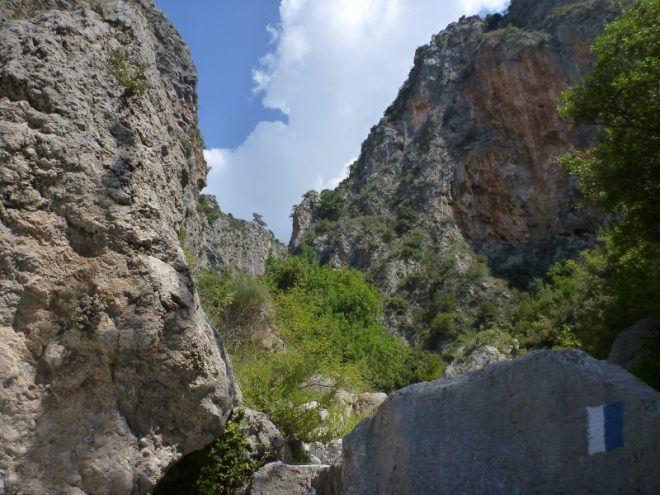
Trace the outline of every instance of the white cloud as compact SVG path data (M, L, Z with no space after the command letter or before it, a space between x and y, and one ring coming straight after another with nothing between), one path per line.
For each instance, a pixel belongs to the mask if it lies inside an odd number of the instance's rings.
M231 150L219 149L214 149L204 150L204 156L208 164L215 173L221 173L225 169L228 159L231 155ZM209 175L209 179L212 179L211 175Z
M217 195L223 209L243 218L251 218L252 211L260 212L281 240L289 241L291 208L310 188L333 187L344 177L347 164L352 162L372 125L376 124L406 78L412 65L414 52L417 47L430 41L431 36L464 14L474 14L483 8L501 10L509 2L500 0L282 0L280 7L281 26L267 27L273 42L273 50L261 58L253 73L256 93L262 94L264 106L281 110L289 116L288 124L277 122L260 122L242 145L233 150L206 150L205 156L212 168L207 191Z

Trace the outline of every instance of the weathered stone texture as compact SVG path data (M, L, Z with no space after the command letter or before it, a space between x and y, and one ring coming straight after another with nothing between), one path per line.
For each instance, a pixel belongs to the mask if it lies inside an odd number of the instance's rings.
M185 453L201 447L220 434L238 393L220 338L200 308L177 238L188 205L195 204L198 187L204 184L205 165L196 126L196 75L188 51L176 31L150 0L81 2L32 2L6 1L0 32L0 492L30 494L109 494L148 493L167 467ZM112 50L122 50L130 66L146 65L147 94L128 99L108 65Z
M265 466L254 474L249 484L241 491L241 495L317 495L319 492L316 487L318 476L327 469L327 466L319 465L290 465L279 462L275 462Z
M471 493L476 494L504 494L519 493L552 494L566 493L651 494L660 493L660 394L619 367L593 359L579 351L536 351L516 360L495 363L482 370L455 378L413 385L392 394L375 415L365 420L344 440L341 465L332 468L329 479L323 479L324 493L348 494L402 495ZM622 446L603 452L590 454L588 408L623 401ZM597 442L598 424L593 423L592 442ZM611 423L604 429L606 437L617 424Z

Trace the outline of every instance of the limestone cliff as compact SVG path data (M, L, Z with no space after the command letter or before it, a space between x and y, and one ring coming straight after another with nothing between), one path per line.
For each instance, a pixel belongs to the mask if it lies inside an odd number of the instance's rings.
M617 13L613 0L513 0L507 15L461 18L417 51L412 72L380 122L373 127L349 176L336 190L309 194L294 212L294 231L290 246L294 251L303 241L311 244L325 262L356 267L366 272L392 300L388 310L388 325L405 333L415 311L426 311L429 326L438 307L434 311L423 306L440 292L453 293L464 314L484 300L505 304L509 297L505 288L494 279L477 276L480 255L485 258L494 274L521 285L556 261L570 257L593 243L599 215L578 206L579 193L573 180L554 161L572 145L588 145L593 133L588 129L575 130L557 114L557 96L568 86L579 81L592 62L589 47L606 22ZM421 279L440 266L444 266L431 284Z
M5 0L0 8L0 313L0 494L88 493L101 494L148 493L169 465L186 453L203 446L219 435L239 393L219 336L203 314L177 239L187 210L196 208L198 189L205 184L205 165L197 127L196 75L188 50L170 23L150 0Z
M186 224L187 231L190 235L189 246L195 253L199 260L200 267L218 271L225 269L236 269L251 276L258 276L264 274L266 267L266 262L269 256L282 257L287 256L287 248L275 238L273 232L267 229L265 223L260 224L255 221L251 222L235 218L228 214L222 212L215 197L211 195L200 195L197 204L197 214L190 217Z

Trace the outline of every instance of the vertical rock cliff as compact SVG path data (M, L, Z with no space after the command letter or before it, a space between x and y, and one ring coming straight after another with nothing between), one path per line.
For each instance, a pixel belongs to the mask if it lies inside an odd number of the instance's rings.
M198 197L197 206L197 214L189 217L186 223L186 232L190 234L189 247L197 256L200 267L210 269L217 272L227 269L235 269L251 276L260 276L265 272L267 259L271 256L282 258L288 254L286 246L279 242L268 228L263 220L259 224L256 220L251 222L235 218L231 215L222 212L216 198L211 195L202 194Z
M196 73L183 41L151 0L35 1L7 0L0 7L0 313L0 494L88 493L101 494L148 493L169 466L184 454L203 446L220 434L239 393L220 338L201 310L177 237L188 211L194 212L199 188L205 183L205 166L197 126Z
M335 191L308 194L294 212L294 230L290 246L294 250L302 243L311 243L324 261L337 265L349 265L365 271L387 296L397 299L389 306L389 325L406 333L415 312L427 313L421 318L430 326L437 308L453 304L429 304L438 293L452 293L465 313L485 299L506 305L507 291L493 279L478 276L480 255L495 274L521 286L554 262L573 256L593 243L599 215L578 206L579 192L574 182L554 161L570 147L590 144L593 132L588 129L572 130L571 123L560 119L556 109L558 94L581 79L592 63L590 45L605 23L617 13L613 0L513 0L507 15L463 18L450 26L417 51L411 74L380 122L373 127L349 176ZM441 271L431 282L421 280L433 271Z

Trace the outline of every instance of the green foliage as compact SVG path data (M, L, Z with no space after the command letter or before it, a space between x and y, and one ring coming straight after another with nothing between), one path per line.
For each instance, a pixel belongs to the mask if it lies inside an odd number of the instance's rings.
M334 221L338 220L342 210L342 197L340 191L325 189L320 194L320 200L317 211L320 218Z
M231 290L228 277L223 274L217 274L209 270L198 270L195 274L196 287L202 303L203 308L213 324L218 328L222 327L224 323L227 309L234 302L234 295Z
M451 250L440 252L430 249L419 249L417 254L421 269L404 279L399 288L402 297L417 302L410 314L412 318L405 323L404 328L408 338L428 349L439 351L447 348L446 346L465 332L499 324L507 310L510 303L501 297L505 284L492 278L485 259L471 255L468 245L455 244ZM387 310L391 315L392 311L388 306Z
M411 233L404 238L403 242L401 247L400 254L403 258L413 259L417 259L421 257L424 238L423 232L419 229L414 229Z
M634 243L640 238L660 243L660 94L657 87L660 76L660 32L657 27L660 16L660 0L635 1L624 13L622 17L608 25L593 47L596 59L593 71L582 84L568 90L562 96L561 114L574 118L576 124L596 124L604 126L595 146L587 152L574 151L563 159L563 163L579 177L581 186L589 201L616 214L626 233L624 237Z
M484 26L485 32L493 31L499 28L501 23L502 23L503 17L500 13L495 13L493 14L489 14L485 16L484 22Z
M265 464L269 459L264 459L257 461L250 459L249 454L250 447L245 432L241 427L240 422L244 414L239 410L237 414L228 420L223 436L216 440L209 452L207 464L201 470L195 486L200 495L235 495L249 480L253 473Z
M279 292L275 298L281 331L290 341L305 347L313 342L312 348L307 348L306 352L316 355L319 363L341 362L353 369L364 385L384 390L392 390L413 382L437 376L441 363L428 355L414 351L391 335L377 320L383 309L382 299L376 289L367 282L361 272L347 269L336 270L296 258L287 260L273 260L269 263L268 276Z
M410 303L405 299L399 296L395 296L388 299L386 303L386 307L388 310L390 312L397 315L403 315L408 311L410 307Z
M259 327L263 322L265 309L268 305L268 288L264 282L234 270L228 269L219 274L209 270L197 270L195 274L197 288L203 308L215 327L222 329L223 337L226 344L230 348L250 339L253 334L259 331Z
M603 232L599 246L582 254L582 259L578 261L566 261L553 267L546 281L537 279L526 293L521 294L520 302L511 317L513 335L519 336L523 345L530 348L554 347L568 344L572 347L580 347L598 358L606 358L613 341L619 332L642 317L650 314L660 319L660 260L652 243L642 243L634 247L623 246L610 234Z
M145 95L149 88L146 75L147 65L143 64L137 64L129 60L124 49L117 49L111 51L108 58L108 64L112 74L120 86L124 88L124 96L128 98Z
M225 327L234 328L237 326L249 324L255 321L260 315L262 310L267 304L269 295L268 294L269 289L265 283L258 279L251 277L240 272L229 272L229 276L226 277L228 290L231 295L231 301L226 307L224 318Z
M573 151L562 159L562 163L578 177L587 201L613 213L615 218L606 231L601 233L601 244L583 255L581 262L566 262L555 267L546 281L537 281L523 297L514 318L514 331L520 334L528 346L579 345L597 357L605 357L617 333L642 317L652 315L660 322L660 123L660 94L657 89L660 78L660 35L657 26L660 15L660 0L634 1L619 19L608 25L593 47L596 59L593 71L582 84L568 90L562 96L561 113L574 119L576 124L595 124L603 126L596 143L589 151ZM660 383L660 370L647 362L636 371L650 383Z
M304 387L304 383L319 372L318 355L302 352L301 346L273 353L255 346L245 346L234 356L234 362L246 404L269 415L288 440L309 441L328 441L346 432L341 409L335 396L336 389L320 390ZM324 411L329 411L329 416L325 417Z
M254 212L252 213L253 217L253 221L257 224L263 227L265 227L268 225L267 224L264 220L262 215L258 213Z
M408 201L403 201L398 207L396 211L396 218L394 228L396 233L400 235L409 230L410 230L413 224L417 217L417 213L411 206Z
M487 30L481 37L482 40L487 41L494 41L498 42L503 40L515 34L519 34L524 32L519 28L513 24L509 24L503 27L493 30Z
M221 211L210 203L208 198L209 197L203 194L198 195L197 207L197 211L207 219L210 225L214 224L221 215Z
M437 378L442 373L442 363L435 356L414 350L390 334L377 320L382 313L383 305L380 295L364 278L362 273L347 269L336 270L320 266L312 249L303 245L300 256L284 259L269 258L265 276L256 279L229 272L215 274L202 270L195 270L196 282L202 304L214 324L221 329L231 353L246 405L267 413L291 441L325 441L347 433L358 418L345 419L342 405L337 403L334 388L322 390L304 385L315 376L329 377L340 387L355 391L375 389L389 391L417 381ZM276 350L264 348L253 332L237 332L253 324L264 327L264 321L250 321L263 307L270 307L273 315L268 325L276 329L285 346Z

